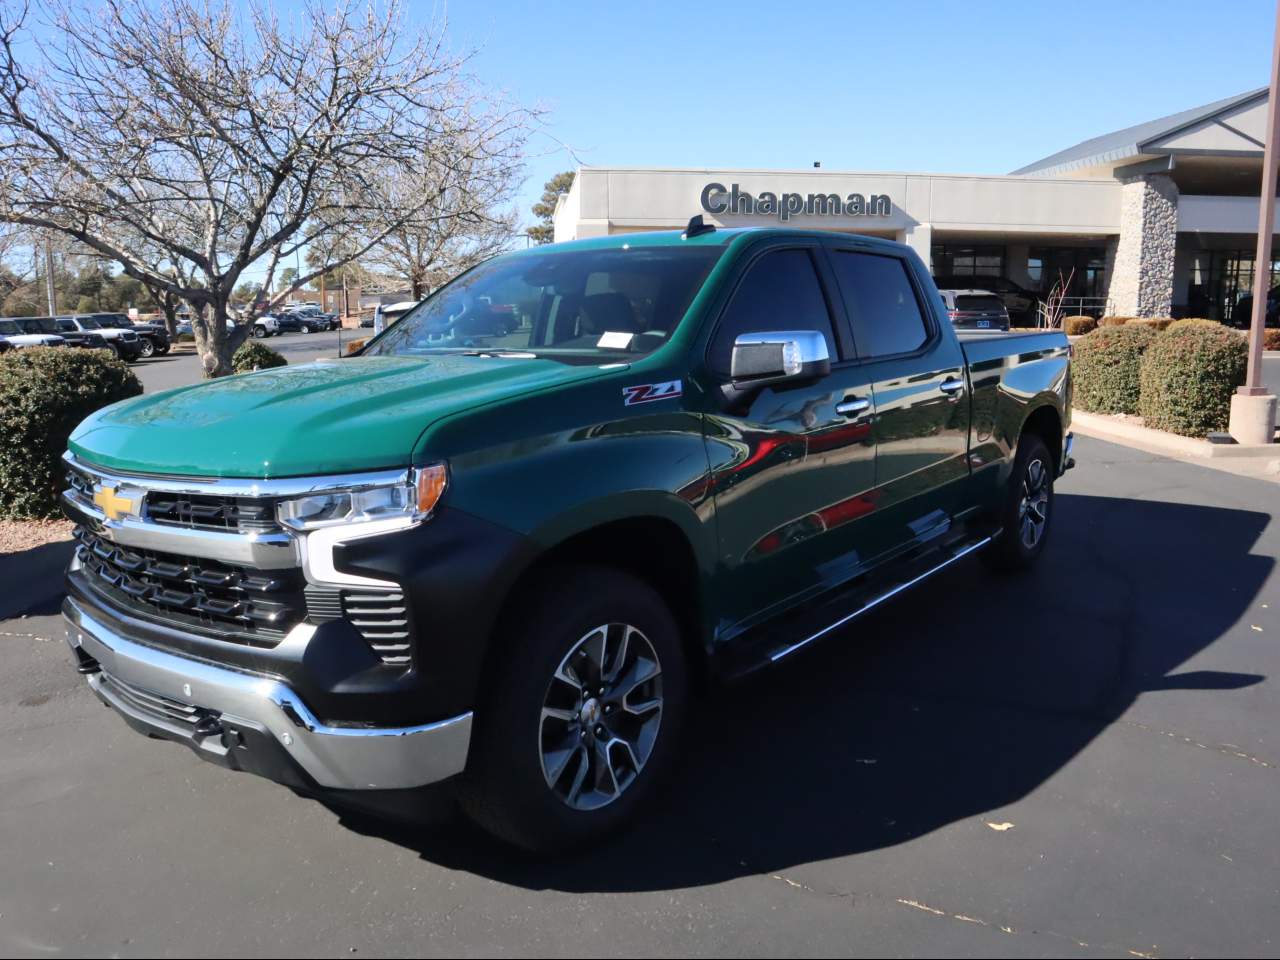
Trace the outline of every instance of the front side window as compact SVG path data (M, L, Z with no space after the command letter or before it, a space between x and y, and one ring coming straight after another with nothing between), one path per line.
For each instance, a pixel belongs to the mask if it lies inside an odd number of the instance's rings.
M362 355L421 355L444 351L529 353L571 363L631 359L660 348L677 326L723 250L721 246L636 246L593 250L557 250L496 258L481 264L434 293L369 344Z
M870 358L913 352L923 346L930 335L904 261L897 257L849 251L836 251L832 259L837 279L853 324L859 356Z
M77 329L75 323L70 320L59 319L56 323L58 331L63 332L73 332Z
M753 262L738 285L716 331L709 353L709 366L715 372L726 377L730 372L732 348L738 336L748 333L801 330L818 331L825 336L829 356L833 362L838 359L830 314L810 253L805 248L769 252Z

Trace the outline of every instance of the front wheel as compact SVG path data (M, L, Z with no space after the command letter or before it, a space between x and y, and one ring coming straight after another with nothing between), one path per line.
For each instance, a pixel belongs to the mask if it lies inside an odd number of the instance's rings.
M464 811L483 828L514 845L536 852L562 851L596 840L624 825L652 799L675 754L688 696L687 671L678 629L661 596L643 581L619 571L593 566L560 567L525 597L527 606L504 619L490 660L492 673L477 706L470 760L458 788Z
M143 358L150 358L156 353L156 349L153 343L148 339L141 339L140 348L140 356Z
M265 327L255 325L253 332L254 339L262 339L268 336L268 333Z
M1000 511L1001 533L989 549L982 554L992 568L1003 571L1014 571L1030 568L1042 553L1049 534L1053 509L1054 461L1046 445L1037 435L1024 434L1019 441L1014 464Z

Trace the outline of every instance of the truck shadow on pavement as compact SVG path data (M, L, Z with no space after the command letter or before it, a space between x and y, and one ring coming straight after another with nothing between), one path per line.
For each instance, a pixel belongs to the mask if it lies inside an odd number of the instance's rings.
M979 562L961 565L857 623L784 667L712 694L691 714L682 761L658 806L622 835L594 849L550 862L521 857L428 803L415 819L381 820L334 805L345 826L413 849L433 862L522 886L580 892L662 890L708 884L899 844L947 825L1013 803L1046 781L1124 713L1138 695L1154 691L1231 690L1262 682L1265 676L1203 670L1177 673L1179 666L1221 638L1253 604L1273 571L1273 558L1250 553L1271 517L1265 513L1161 502L1059 494L1053 537L1041 566L1026 576L995 578Z
M0 621L21 616L46 616L60 612L62 599L65 594L64 576L74 550L74 541L67 540L42 544L19 552L0 555L0 582L6 586L0 593Z

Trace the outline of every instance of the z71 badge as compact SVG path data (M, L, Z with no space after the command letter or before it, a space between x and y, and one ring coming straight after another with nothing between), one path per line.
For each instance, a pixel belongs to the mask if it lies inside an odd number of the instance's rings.
M629 406L659 400L674 398L682 395L682 380L673 380L667 382L629 386L623 388L624 405Z

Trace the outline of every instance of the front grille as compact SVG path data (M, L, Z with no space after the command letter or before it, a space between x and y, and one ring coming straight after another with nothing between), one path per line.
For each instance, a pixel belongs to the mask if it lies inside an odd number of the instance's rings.
M94 590L117 607L184 626L195 627L215 634L221 639L266 647L273 646L306 615L302 575L299 569L261 571L207 560L119 546L82 528L76 528L77 555Z
M252 498L236 498L213 495L178 495L152 490L146 497L147 518L154 523L194 528L233 532L275 532L280 529L275 518L274 503Z

